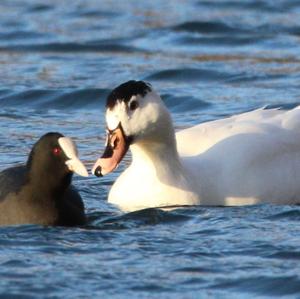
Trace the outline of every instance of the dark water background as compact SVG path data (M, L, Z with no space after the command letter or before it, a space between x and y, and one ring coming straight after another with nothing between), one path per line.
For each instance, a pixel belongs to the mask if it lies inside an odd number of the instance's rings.
M143 79L149 81L162 95L172 114L177 129L268 105L290 107L300 103L300 0L259 1L251 0L238 1L154 0L150 1L44 0L0 0L0 157L1 169L24 161L33 143L46 131L59 131L76 139L83 162L90 168L104 147L104 100L109 90L119 84L130 79ZM84 198L90 222L86 228L46 228L32 225L0 228L0 298L263 298L300 298L300 238L299 233L300 207L264 205L232 208L202 207L167 212L151 209L124 215L106 202L108 190L130 159L129 155L115 174L99 179L92 176L86 179L76 176L73 180Z

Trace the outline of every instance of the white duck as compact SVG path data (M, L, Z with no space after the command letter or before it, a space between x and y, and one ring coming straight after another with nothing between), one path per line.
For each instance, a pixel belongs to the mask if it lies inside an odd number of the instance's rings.
M288 111L273 109L266 110L261 109L222 119L201 124L181 131L175 134L170 115L162 100L149 84L139 81L129 81L115 88L108 97L107 104L106 119L108 131L107 146L102 158L98 159L93 168L93 173L99 176L104 175L114 170L130 147L132 154L132 163L120 176L113 185L110 191L108 200L126 212L150 207L158 207L192 205L243 205L261 203L290 204L300 203L300 111L299 107Z

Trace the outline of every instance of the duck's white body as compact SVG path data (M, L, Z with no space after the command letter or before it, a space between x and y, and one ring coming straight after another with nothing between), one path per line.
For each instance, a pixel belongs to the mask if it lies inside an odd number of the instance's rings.
M143 98L146 105L141 104L139 113L146 112L149 107L158 105L158 116L145 125L141 123L141 134L130 147L132 154L132 163L120 176L114 184L109 194L109 202L126 211L131 211L149 207L160 207L182 205L241 205L261 203L290 204L300 203L300 109L296 108L288 111L273 109L266 110L261 109L219 120L204 123L181 131L176 134L176 140L170 117L158 95L152 92ZM125 133L138 130L132 126L126 126L125 122L121 119ZM139 120L132 115L128 117L128 122ZM109 125L110 116L106 117Z

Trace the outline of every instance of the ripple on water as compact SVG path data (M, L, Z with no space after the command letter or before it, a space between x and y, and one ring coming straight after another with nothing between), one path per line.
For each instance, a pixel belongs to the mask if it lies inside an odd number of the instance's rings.
M269 216L268 219L276 221L300 221L300 208L296 208L298 209L291 209L287 211L280 211L280 212Z
M16 41L25 40L30 40L43 38L48 37L50 36L48 35L32 31L16 30L15 30L11 32L0 32L0 42L3 41L7 42L9 40L18 40Z
M237 76L237 74L233 74L207 69L179 68L177 69L173 69L161 70L154 73L146 77L145 79L151 81L157 80L166 81L170 81L174 82L179 81L185 81L192 82L197 81L197 82L226 80L231 78Z
M39 13L48 12L50 10L54 9L54 6L50 4L32 4L34 5L29 5L27 9L28 12L33 13Z
M228 282L222 283L222 282L215 284L210 287L220 289L224 292L226 290L233 290L239 293L248 293L260 295L264 295L268 294L269 296L280 297L284 295L295 295L299 294L300 290L300 282L299 278L295 275L291 276L282 274L284 275L265 276L261 276L249 277L244 278L242 277L233 279Z
M188 22L185 22L172 27L173 30L178 31L183 31L200 33L207 34L215 33L226 34L234 34L245 33L249 33L249 31L245 29L240 28L231 26L228 25L223 22L205 21L192 21Z
M64 91L60 90L28 90L20 92L10 92L7 96L4 92L4 96L0 95L0 102L2 106L13 107L20 106L36 108L44 108L67 109L72 109L97 107L100 109L104 106L103 99L105 99L109 91L105 89L94 89L89 89L67 90Z
M195 109L199 109L199 111L211 106L211 103L205 101L191 96L175 96L171 94L162 94L162 98L165 103L170 109L173 112L184 112L191 111Z
M267 13L272 12L281 12L288 11L298 6L298 1L286 1L270 2L257 0L245 1L209 1L205 0L207 1L199 1L198 4L199 5L206 7L222 9L229 9L251 11L263 11Z
M114 42L110 43L106 41L104 43L88 42L79 43L73 42L57 42L49 43L19 44L15 44L0 46L0 52L14 51L15 52L59 52L65 53L69 52L71 53L78 52L112 52L129 53L144 52L146 51L135 47L124 45Z

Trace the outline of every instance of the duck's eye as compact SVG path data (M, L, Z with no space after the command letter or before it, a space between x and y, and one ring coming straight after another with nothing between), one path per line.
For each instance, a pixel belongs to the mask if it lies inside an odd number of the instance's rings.
M55 147L55 149L54 147L52 151L53 153L53 154L57 156L60 155L61 151L62 151L59 147Z
M129 108L132 112L133 111L138 108L138 102L136 101L132 101L129 106Z

